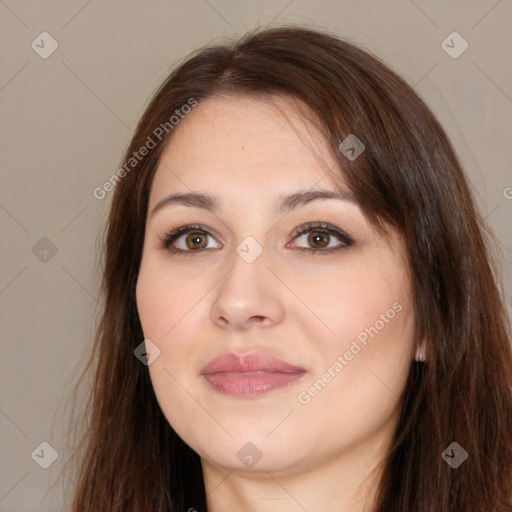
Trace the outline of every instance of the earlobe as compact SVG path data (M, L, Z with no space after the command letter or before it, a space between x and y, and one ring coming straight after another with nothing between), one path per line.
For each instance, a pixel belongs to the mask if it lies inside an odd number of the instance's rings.
M425 340L421 340L418 345L416 351L415 357L415 361L421 362L425 362L427 359L426 341Z

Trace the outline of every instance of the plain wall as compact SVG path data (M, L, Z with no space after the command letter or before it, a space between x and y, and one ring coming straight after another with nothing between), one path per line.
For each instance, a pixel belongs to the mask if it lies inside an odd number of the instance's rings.
M457 149L482 210L501 241L508 269L512 262L512 177L511 168L512 70L510 66L512 2L491 0L445 1L366 0L360 1L261 0L256 2L230 0L64 1L7 0L0 2L0 101L1 167L0 218L2 233L2 263L0 267L1 350L0 370L0 511L8 512L58 511L63 506L59 488L45 496L61 468L66 455L67 425L63 405L71 375L85 349L91 345L97 314L98 276L94 273L99 233L108 211L112 193L100 201L92 193L118 169L123 152L146 102L173 66L191 51L215 39L239 36L251 29L268 24L295 23L324 28L363 45L405 78L438 116ZM442 49L442 42L456 30L470 46L456 59ZM41 460L50 454L42 442L48 442L60 455L48 470L40 467L31 456L35 449ZM47 36L37 37L46 30L58 43L58 49L45 60L31 47L34 40L39 52L51 49Z

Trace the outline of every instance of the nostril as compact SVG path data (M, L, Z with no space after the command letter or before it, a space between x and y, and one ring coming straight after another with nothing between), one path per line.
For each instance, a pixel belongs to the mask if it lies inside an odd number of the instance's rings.
M256 323L257 324L263 323L266 319L266 316L256 315L250 318L247 323L250 324Z

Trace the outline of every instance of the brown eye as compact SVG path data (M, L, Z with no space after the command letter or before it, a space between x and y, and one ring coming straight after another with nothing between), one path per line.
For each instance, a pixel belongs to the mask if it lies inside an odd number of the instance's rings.
M294 246L297 251L306 251L312 254L327 255L343 250L353 245L354 241L350 236L340 229L327 223L315 222L299 227L294 234ZM301 244L306 244L306 247L297 246L297 241Z
M204 249L219 248L220 244L215 245L215 240L206 230L199 225L186 225L178 228L170 232L159 238L160 246L172 253L177 253L185 255L189 255L198 252L202 252ZM213 245L211 241L214 241Z
M331 234L318 231L311 231L308 237L308 243L314 248L324 248L329 245L330 235Z
M205 248L207 244L207 237L202 233L195 232L188 234L185 238L185 242L187 247L192 250Z

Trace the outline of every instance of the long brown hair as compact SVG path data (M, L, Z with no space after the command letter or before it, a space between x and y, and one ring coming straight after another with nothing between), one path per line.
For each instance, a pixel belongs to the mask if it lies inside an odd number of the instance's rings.
M185 105L217 95L280 95L296 100L310 108L339 162L331 178L342 175L371 223L380 230L393 225L405 238L413 281L413 298L416 321L416 343L426 342L427 361L412 363L397 429L383 468L375 512L509 512L512 505L512 352L510 342L510 324L505 307L493 238L476 208L456 154L440 124L414 90L377 58L352 43L318 31L290 26L254 32L238 42L203 48L174 70L155 94L142 117L124 157L124 164L151 139L154 144L146 156L131 162L116 184L105 236L102 289L104 308L91 356L82 375L93 375L93 382L80 430L83 436L72 461L77 467L73 512L160 512L207 509L200 459L176 434L157 405L147 368L133 354L143 338L134 295L141 258L150 187L163 148L176 129L168 120ZM339 143L353 133L365 144L365 151L353 162L340 152ZM468 459L455 470L442 458L442 452L455 441L468 453ZM155 129L168 123L162 137L155 136Z

